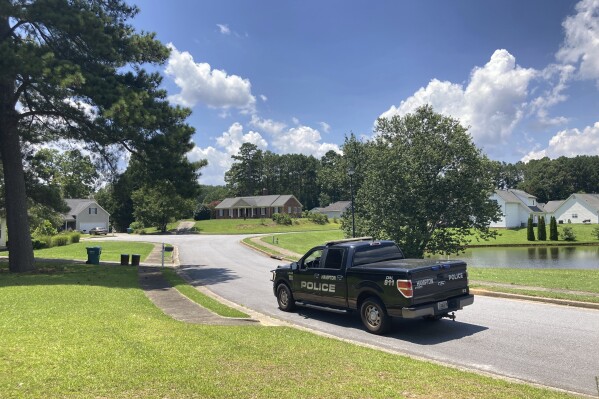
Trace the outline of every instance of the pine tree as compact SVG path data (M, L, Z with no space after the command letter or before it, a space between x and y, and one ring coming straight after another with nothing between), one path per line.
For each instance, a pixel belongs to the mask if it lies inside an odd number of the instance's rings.
M539 241L546 241L547 237L546 230L545 216L541 216L540 218L539 216L539 220L537 228L537 236Z
M556 219L554 216L552 216L550 222L550 240L555 241L559 240L558 239L558 231Z
M531 215L528 220L527 229L527 240L530 241L535 241L534 229L533 224L533 220Z

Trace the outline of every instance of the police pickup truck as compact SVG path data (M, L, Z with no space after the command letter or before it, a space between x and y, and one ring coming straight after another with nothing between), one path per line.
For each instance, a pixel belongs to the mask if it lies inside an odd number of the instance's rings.
M466 264L462 261L449 261L414 259L406 259L398 246L392 241L374 241L368 237L355 239L332 241L311 249L298 261L271 271L274 291L280 310L292 311L298 303L308 306L338 311L348 311L359 310L362 321L367 330L375 334L384 334L391 327L391 317L412 318L423 317L430 320L438 320L443 317L456 318L453 312L473 303L473 296L469 292Z

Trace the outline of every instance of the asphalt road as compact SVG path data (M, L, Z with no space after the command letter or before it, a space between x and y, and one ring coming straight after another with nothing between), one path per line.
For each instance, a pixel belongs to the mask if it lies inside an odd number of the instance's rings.
M399 353L405 353L442 362L589 395L598 395L595 377L599 375L599 311L522 301L476 296L474 305L456 313L457 321L394 320L392 333L384 337L369 334L363 328L357 314L339 314L303 308L291 314L279 311L272 290L269 271L281 263L257 253L239 243L241 236L182 235L178 236L126 236L122 238L150 241L163 241L178 245L180 261L190 276L203 282L206 287L224 298L262 313L312 329Z

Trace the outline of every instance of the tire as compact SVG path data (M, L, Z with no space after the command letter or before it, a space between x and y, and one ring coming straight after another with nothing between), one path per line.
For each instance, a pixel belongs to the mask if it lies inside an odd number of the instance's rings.
M391 328L391 318L388 316L384 307L378 298L370 297L363 301L360 307L360 313L363 324L369 332L380 335L385 333Z
M295 309L295 301L291 292L287 285L281 283L277 288L277 300L279 309L283 311L289 312Z

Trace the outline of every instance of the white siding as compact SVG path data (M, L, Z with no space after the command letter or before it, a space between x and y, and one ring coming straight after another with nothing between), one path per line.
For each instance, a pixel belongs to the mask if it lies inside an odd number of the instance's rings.
M583 201L571 196L557 209L554 214L557 221L563 221L563 223L575 223L580 224L585 220L589 220L593 223L599 223L599 215Z

